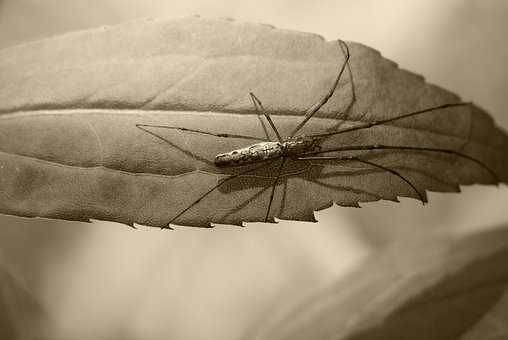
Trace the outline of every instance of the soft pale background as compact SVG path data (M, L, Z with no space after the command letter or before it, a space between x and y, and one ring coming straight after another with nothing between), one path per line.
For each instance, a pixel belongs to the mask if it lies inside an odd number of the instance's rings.
M113 223L97 222L90 224L26 219L0 216L0 260L39 302L54 324L47 330L53 339L235 339L280 306L296 300L344 274L371 252L393 240L438 231L466 233L508 222L508 188L465 187L462 194L429 194L430 204L424 208L417 201L403 199L401 204L382 202L365 205L363 209L333 208L317 214L318 224L282 222L278 225L252 224L245 228L220 227L210 231L179 228L175 233L146 229L138 231ZM424 75L428 80L458 93L466 100L473 100L491 112L500 126L508 130L508 66L508 48L506 41L508 2L501 0L396 1L342 0L317 1L263 0L254 1L78 0L0 0L0 48L72 30L117 23L138 17L183 16L198 14L208 17L232 17L238 20L269 23L278 27L318 33L330 40L337 38L362 42L379 50L402 67Z

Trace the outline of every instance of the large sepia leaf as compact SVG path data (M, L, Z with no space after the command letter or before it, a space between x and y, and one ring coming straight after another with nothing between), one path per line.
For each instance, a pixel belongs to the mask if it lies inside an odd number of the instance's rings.
M427 239L395 244L374 256L346 278L319 291L296 306L277 315L272 315L260 325L259 329L246 338L253 340L314 339L357 340L393 340L404 339L427 340L461 339L465 340L488 339L506 339L508 335L508 320L506 316L506 301L508 281L508 230L504 229L465 237L427 237Z
M260 141L221 137L174 129L155 128L139 129L136 124L162 125L201 130L214 134L248 135L259 138L275 138L265 118L257 114L249 95L252 91L261 101L283 136L287 136L301 121L306 109L321 99L332 86L346 58L337 41L326 42L318 35L276 29L266 25L239 23L228 20L210 20L193 17L175 20L145 20L68 34L0 51L0 213L87 221L91 218L162 227L169 223L205 227L213 223L240 224L245 221L264 221L280 161L224 169L214 165L214 156ZM313 212L336 203L345 207L382 199L397 201L398 196L425 199L425 191L457 192L461 184L508 182L508 138L478 106L464 104L325 138L321 142L322 149L376 144L447 149L462 153L475 160L455 154L412 150L367 150L325 154L359 156L378 167L356 161L287 161L277 182L268 220L285 219L314 221ZM422 77L400 69L376 51L357 43L348 42L351 58L332 97L297 134L323 133L398 116L412 111L460 101L456 95L433 85L426 84ZM197 203L192 203L230 176L247 172L224 183Z

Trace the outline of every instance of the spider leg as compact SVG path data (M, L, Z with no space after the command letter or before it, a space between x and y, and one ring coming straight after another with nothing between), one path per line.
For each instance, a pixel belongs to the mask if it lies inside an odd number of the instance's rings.
M177 145L170 140L148 129L147 129L140 125L141 126L137 126L139 129L161 140L171 146L184 153L185 154L198 160L213 166L216 165L211 161L205 158L201 157L182 147L178 145Z
M270 165L274 162L272 161L267 164L266 163L256 167L245 170L237 174L232 175L221 181L202 195L196 200L175 216L168 222L166 226L161 227L161 229L170 228L171 230L170 224L172 223L186 212L197 204L203 199L221 186L225 183L246 174Z
M385 171L389 172L398 177L408 184L416 193L423 204L425 204L427 200L410 181L397 171L392 169L370 161L364 160L360 158L353 156L333 156L329 157L325 156L318 156L314 157L300 157L295 159L300 160L327 160L350 161L356 161Z
M136 124L136 127L144 131L153 135L154 134L145 127L155 128L170 129L182 131L187 132L197 133L207 135L223 138L237 138L253 140L260 141L270 141L266 139L250 136L233 134L223 133L213 133L205 131L200 130L181 127L166 126L162 125L140 124Z
M489 167L486 164L479 160L466 154L454 150L438 148L423 147L403 146L397 146L377 144L369 145L348 146L337 148L325 150L315 151L303 154L301 155L304 157L320 154L332 152L348 151L371 150L392 150L415 151L431 152L436 153L449 154L454 155L461 158L469 160L479 165L487 171L496 183L499 183L499 179L496 173Z
M236 207L227 212L226 214L220 217L223 220L234 214L239 211L246 207L252 202L254 201L267 191L270 188L267 186L265 187L264 187L252 196L248 198L241 203Z
M340 70L335 80L333 85L325 96L306 110L304 118L292 132L291 131L290 137L293 137L313 116L332 96L336 89L338 85L344 71L349 62L350 57L349 48L346 43L339 39L338 42L341 49L344 55L344 61L341 66Z
M343 129L337 131L320 134L309 135L309 137L314 137L319 138L331 136L353 131L370 128L371 127L384 124L406 118L419 115L425 113L437 110L453 107L470 105L472 103L466 102L459 102L455 103L450 103L428 108L416 111L390 118L382 120L369 122L355 126Z
M257 115L258 118L260 122L264 133L266 137L266 140L271 141L271 139L269 135L268 130L266 126L265 122L262 118L260 114L260 109L259 111L258 105L252 96L251 95L251 99L255 108ZM250 91L249 93L251 93Z
M283 187L281 203L280 209L278 214L279 216L279 217L283 215L284 209L286 205L288 180L286 178L283 183Z
M283 140L270 116L264 108L262 102L255 96L253 92L249 92L249 96L250 95L255 107L256 111L259 112L258 107L258 105L264 115L275 133L277 138L279 142L282 142Z
M276 177L273 182L272 187L269 203L265 217L264 222L267 222L269 217L269 212L270 214L271 207L273 200L276 187L278 181L282 172L286 159L287 158L283 157Z

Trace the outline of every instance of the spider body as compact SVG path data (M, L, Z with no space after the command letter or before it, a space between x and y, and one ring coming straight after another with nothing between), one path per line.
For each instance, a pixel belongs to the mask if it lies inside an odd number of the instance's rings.
M299 136L295 137L291 137L281 142L263 142L254 144L247 147L238 149L225 153L218 154L214 160L214 164L218 167L224 168L257 163L261 161L274 160L283 157L296 157L307 152L315 151L318 147L317 145L318 139L304 136Z

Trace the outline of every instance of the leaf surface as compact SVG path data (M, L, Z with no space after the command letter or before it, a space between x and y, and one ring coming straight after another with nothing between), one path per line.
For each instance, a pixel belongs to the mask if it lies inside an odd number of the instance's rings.
M256 340L309 339L364 340L431 339L435 340L454 339L472 340L477 339L505 339L508 325L504 306L508 282L508 231L504 229L461 238L433 237L404 244L396 244L375 255L357 270L343 280L321 290L297 306L269 318L257 332L247 338Z
M344 60L344 55L336 41L327 42L317 35L276 29L271 26L194 18L172 20L145 20L68 34L0 51L0 211L7 214L87 221L91 218L160 227L171 221L179 225L208 226L210 222L232 224L264 220L273 182L277 175L278 161L226 182L173 221L176 216L222 180L251 168L247 166L226 169L216 167L213 162L215 155L256 143L251 140L219 137L177 130L150 128L150 133L137 128L135 124L154 124L203 130L212 133L245 135L275 139L265 120L256 113L249 96L252 91L259 97L284 137L302 120L303 113L330 89ZM340 152L333 155L355 155L398 172L414 185L420 194L399 177L388 171L353 161L287 161L276 187L270 218L314 221L313 212L335 203L346 206L383 199L396 201L399 196L418 197L427 191L459 191L460 184L508 182L507 137L478 106L462 106L435 111L362 130L332 136L321 141L322 149L375 144L451 149L483 162L495 173L497 178L475 162L452 154L403 150L381 150ZM357 43L347 42L351 52L350 71L344 73L333 96L299 133L321 133L397 116L411 111L459 101L457 95L425 82L422 77L400 69L376 51Z

